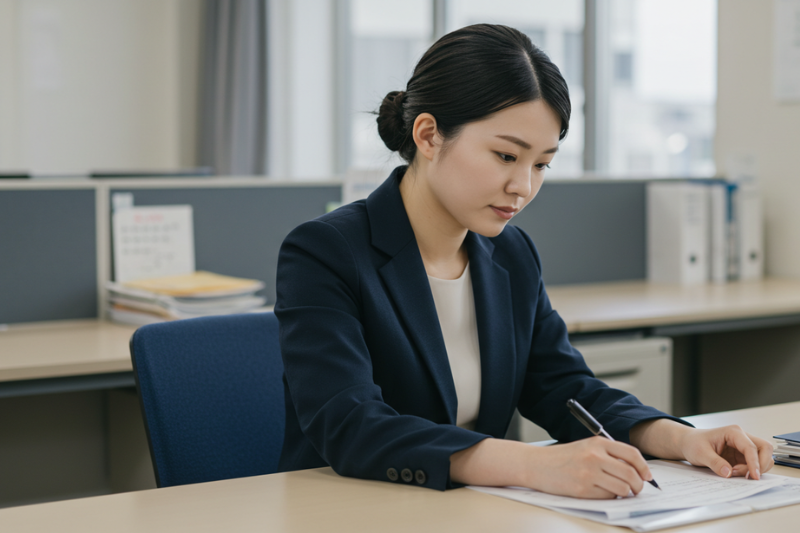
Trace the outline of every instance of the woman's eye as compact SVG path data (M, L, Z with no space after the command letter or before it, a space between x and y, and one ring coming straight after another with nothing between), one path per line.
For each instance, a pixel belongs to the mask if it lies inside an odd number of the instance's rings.
M545 163L543 163L535 165L537 169L542 170L551 168L549 164Z
M507 163L513 162L516 161L516 157L512 155L500 153L498 152L497 154L501 160Z

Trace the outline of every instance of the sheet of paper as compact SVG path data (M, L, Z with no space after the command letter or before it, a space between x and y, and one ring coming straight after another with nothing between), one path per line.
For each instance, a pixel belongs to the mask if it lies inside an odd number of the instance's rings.
M721 478L709 470L659 461L650 461L649 465L652 473L662 490L658 490L646 483L642 492L638 496L611 500L591 500L552 495L528 489L512 488L469 487L479 491L535 505L551 508L561 508L604 513L608 519L621 519L648 513L728 503L760 493L788 482L786 477L765 474L758 481L741 478Z
M194 273L195 265L193 221L192 205L164 206L131 207L114 210L112 219L115 281L123 282L146 278Z
M790 484L783 485L734 502L673 511L663 511L619 519L609 519L602 513L560 508L551 508L566 514L610 525L627 527L639 532L646 532L728 517L800 503L800 480L792 479Z

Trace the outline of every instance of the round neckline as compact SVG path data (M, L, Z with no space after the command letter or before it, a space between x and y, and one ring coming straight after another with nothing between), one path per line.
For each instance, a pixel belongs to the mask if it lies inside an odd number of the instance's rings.
M437 282L449 283L453 283L463 281L470 268L470 264L468 261L465 269L459 277L455 279L448 279L438 278L430 275L426 273L429 280L433 280Z

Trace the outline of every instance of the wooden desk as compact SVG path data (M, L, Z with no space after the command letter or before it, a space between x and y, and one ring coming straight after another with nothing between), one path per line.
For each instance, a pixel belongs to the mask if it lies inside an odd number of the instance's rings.
M566 322L570 333L596 332L600 331L685 325L686 332L726 330L724 323L746 320L758 325L782 325L786 323L800 323L800 280L782 279L775 278L748 282L740 282L717 285L686 286L649 283L645 281L636 281L547 287L553 306ZM734 324L737 329L745 329L747 324ZM712 325L711 329L702 327L703 323Z
M163 489L159 489L0 510L0 526L4 531L123 532L197 531L354 532L434 531L571 532L626 531L465 489L439 492L417 487L339 477L329 468L319 469ZM797 430L800 417L800 402L775 406L693 417L688 420L701 428L736 423L767 439L775 434ZM715 532L790 531L800 522L800 505L682 527L679 531ZM772 472L800 478L800 470L776 466Z
M29 394L110 388L133 385L132 369L128 346L128 340L136 328L132 326L119 325L99 320L82 320L35 324L13 325L0 332L0 397L16 396Z

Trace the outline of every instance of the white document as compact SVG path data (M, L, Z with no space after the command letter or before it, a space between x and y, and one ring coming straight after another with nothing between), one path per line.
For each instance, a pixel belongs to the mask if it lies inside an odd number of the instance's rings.
M590 500L551 495L528 489L508 487L504 488L469 486L474 490L550 509L610 525L624 526L639 531L650 531L800 503L800 479L764 473L759 481L742 478L722 478L705 468L699 468L680 463L674 463L655 460L648 462L652 473L662 490L658 490L645 482L643 491L639 495L611 500Z
M140 279L194 273L195 263L192 209L190 205L134 207L114 210L112 219L115 280L120 283Z
M800 102L800 0L774 0L774 39L773 82L775 99L780 102Z

